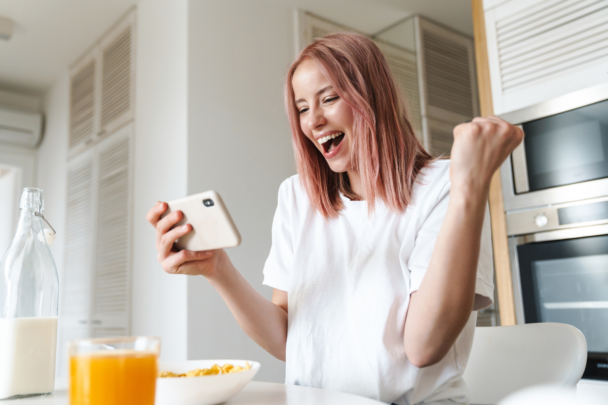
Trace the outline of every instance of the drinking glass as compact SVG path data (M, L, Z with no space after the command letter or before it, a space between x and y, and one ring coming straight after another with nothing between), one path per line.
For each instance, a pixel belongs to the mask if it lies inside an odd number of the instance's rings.
M160 338L152 337L120 337L114 338L90 339L71 341L68 348L70 368L70 383L69 392L71 405L154 405L156 384L158 369L157 361L160 350Z

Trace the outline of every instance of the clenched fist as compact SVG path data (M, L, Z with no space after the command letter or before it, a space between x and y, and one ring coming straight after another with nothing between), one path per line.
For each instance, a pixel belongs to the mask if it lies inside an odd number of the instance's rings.
M451 166L450 171L451 185L451 193L463 193L468 196L476 196L487 200L491 178L495 171L500 167L503 162L520 143L524 135L521 129L495 116L484 118L475 118L471 122L458 125L454 129L454 141L451 153Z

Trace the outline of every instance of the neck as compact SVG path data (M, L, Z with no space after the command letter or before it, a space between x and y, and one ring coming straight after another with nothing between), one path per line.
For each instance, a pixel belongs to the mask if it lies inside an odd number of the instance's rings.
M352 170L348 170L347 172L349 179L350 184L352 191L362 198L364 200L365 198L364 191L362 186L361 179L359 175L356 171Z

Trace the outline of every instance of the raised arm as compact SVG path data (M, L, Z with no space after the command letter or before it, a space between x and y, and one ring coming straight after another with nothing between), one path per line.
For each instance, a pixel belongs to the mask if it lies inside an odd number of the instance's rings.
M179 211L174 212L162 219L159 217L167 210L167 204L160 202L148 212L147 219L156 229L156 246L158 253L157 258L165 272L172 274L203 275L218 292L224 300L242 329L257 343L272 355L281 360L285 361L285 353L287 333L287 293L279 290L274 290L272 301L269 301L256 291L242 276L233 265L224 250L197 252L185 250L178 252L174 249L174 241L193 230L190 224L171 230L172 226L181 220L183 214Z
M447 212L436 242L430 263L419 289L411 295L404 331L404 346L409 362L418 367L425 367L438 363L447 354L468 321L474 304L476 276L481 234L491 177L513 150L523 140L523 131L496 117L476 118L470 123L460 125L455 128L450 170L451 188Z

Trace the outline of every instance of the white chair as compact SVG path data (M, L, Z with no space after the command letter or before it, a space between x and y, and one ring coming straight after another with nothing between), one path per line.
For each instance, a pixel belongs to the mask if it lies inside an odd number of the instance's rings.
M587 354L587 343L581 331L570 325L555 323L537 323L524 325L497 327L476 327L471 354L463 376L470 390L472 404L494 405L508 395L525 388L537 385L552 385L573 389L582 376L586 364Z

